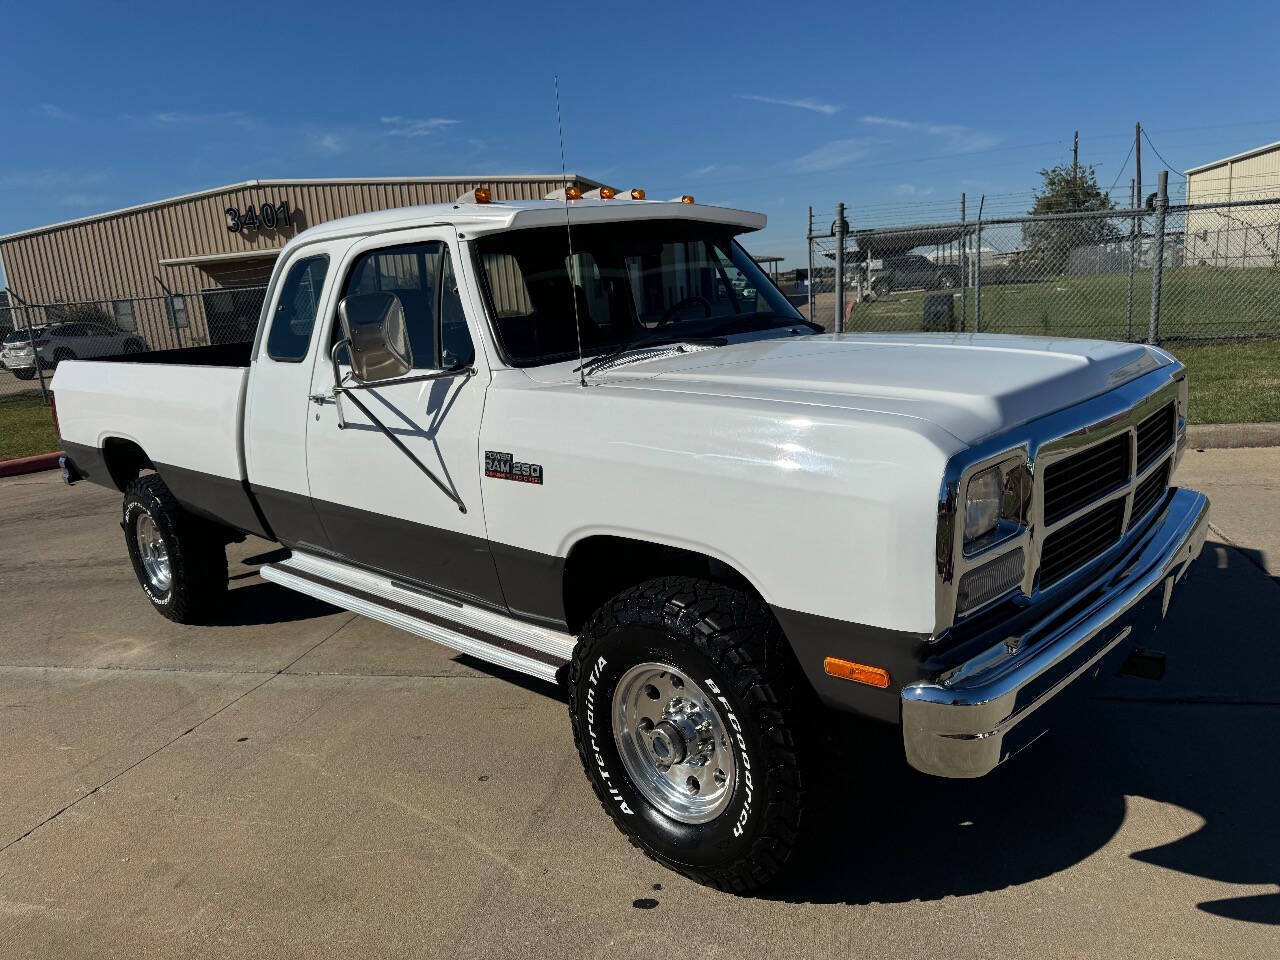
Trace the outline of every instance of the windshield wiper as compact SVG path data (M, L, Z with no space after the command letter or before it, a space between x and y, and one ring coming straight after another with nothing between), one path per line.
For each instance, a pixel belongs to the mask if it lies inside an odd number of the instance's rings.
M589 374L599 367L632 351L649 347L671 344L686 344L704 346L723 346L727 344L727 339L721 336L709 337L700 337L682 336L672 333L663 333L648 336L622 345L612 351L585 362L573 371Z

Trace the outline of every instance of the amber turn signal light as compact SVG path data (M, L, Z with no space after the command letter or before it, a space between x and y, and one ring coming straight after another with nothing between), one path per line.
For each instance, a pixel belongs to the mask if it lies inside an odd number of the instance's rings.
M827 674L882 689L888 687L890 683L890 674L882 668L867 665L833 657L826 657L824 663L824 669Z

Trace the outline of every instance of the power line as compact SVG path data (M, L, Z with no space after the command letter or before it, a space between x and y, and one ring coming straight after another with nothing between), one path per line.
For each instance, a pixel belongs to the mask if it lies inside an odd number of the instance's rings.
M1151 148L1162 161L1168 170L1177 176L1185 178L1174 165L1167 160L1153 144L1145 128L1141 130L1143 137Z
M1109 195L1116 186L1120 180L1127 167L1129 160L1132 156L1136 142L1131 140L1128 152L1119 170L1115 179L1112 184L1108 189L1107 194Z

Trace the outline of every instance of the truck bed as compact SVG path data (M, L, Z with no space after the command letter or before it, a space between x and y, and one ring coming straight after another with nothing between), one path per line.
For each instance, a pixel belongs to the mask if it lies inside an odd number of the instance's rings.
M248 375L247 345L237 351L234 345L131 356L126 360L67 361L59 365L52 384L64 449L87 480L111 486L121 486L116 465L122 450L138 448L180 502L192 510L256 533L260 525L245 482L242 419ZM245 363L230 363L242 353Z

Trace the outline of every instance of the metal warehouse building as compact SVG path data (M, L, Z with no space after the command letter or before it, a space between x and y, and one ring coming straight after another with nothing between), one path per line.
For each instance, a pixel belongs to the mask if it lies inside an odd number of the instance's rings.
M1244 267L1277 265L1280 260L1280 236L1276 205L1228 207L1217 210L1193 210L1187 213L1185 262L1192 265ZM1186 170L1187 204L1229 203L1280 196L1280 141Z
M522 175L518 176L297 180L254 180L149 203L0 237L0 259L13 303L30 305L18 314L34 325L55 320L107 321L124 330L136 332L154 349L239 341L252 337L266 284L280 248L303 229L331 219L388 208L450 201L482 184L490 188L495 201L540 198L563 185L561 175ZM570 174L585 190L601 185L596 181Z

